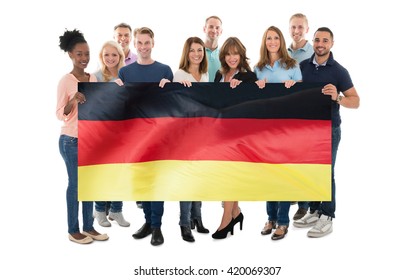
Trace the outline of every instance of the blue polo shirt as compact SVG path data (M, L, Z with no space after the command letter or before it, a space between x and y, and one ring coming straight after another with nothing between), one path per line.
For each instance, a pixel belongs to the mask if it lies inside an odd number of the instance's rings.
M303 82L321 83L332 84L336 86L338 93L346 91L354 86L350 76L347 70L336 61L334 59L332 51L327 61L324 65L317 65L314 59L315 55L314 53L310 58L305 60L300 63L300 66L302 74L302 78ZM339 109L340 109L340 105L333 101L332 104L332 126L336 127L341 125L341 119Z
M288 51L289 55L293 58L299 63L306 59L310 58L314 52L313 49L312 45L307 41L304 47L294 50L290 47L288 47Z
M300 70L299 65L296 64L293 68L287 69L281 64L279 60L274 63L273 67L267 64L261 70L256 66L254 67L254 71L258 79L261 80L266 79L268 83L281 83L287 80L292 80L297 81L302 80L302 75Z

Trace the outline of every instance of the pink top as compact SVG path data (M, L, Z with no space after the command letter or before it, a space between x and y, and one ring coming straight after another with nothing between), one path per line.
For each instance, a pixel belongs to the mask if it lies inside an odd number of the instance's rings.
M78 102L73 106L71 111L68 115L64 114L64 107L68 104L69 100L73 97L78 90L78 84L79 80L72 74L65 74L61 79L58 85L57 96L57 101L56 114L58 119L64 121L63 125L61 129L61 133L73 137L78 137ZM97 82L96 75L90 74L89 82Z

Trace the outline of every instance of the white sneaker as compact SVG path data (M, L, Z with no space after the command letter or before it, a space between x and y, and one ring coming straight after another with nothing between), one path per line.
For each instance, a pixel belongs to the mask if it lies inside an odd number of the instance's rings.
M302 228L311 227L315 225L319 219L319 215L318 211L315 211L315 212L311 214L309 211L305 216L300 219L294 221L293 224L295 227Z
M308 231L307 236L310 237L322 237L332 232L333 230L333 225L332 218L328 216L322 215L321 216L314 227Z
M115 220L120 226L125 227L129 227L130 225L130 223L124 219L122 212L117 212L115 213L110 211L108 216L109 220Z
M109 221L107 219L105 211L103 212L95 211L93 215L93 216L97 221L100 226L105 227L110 227L111 225Z

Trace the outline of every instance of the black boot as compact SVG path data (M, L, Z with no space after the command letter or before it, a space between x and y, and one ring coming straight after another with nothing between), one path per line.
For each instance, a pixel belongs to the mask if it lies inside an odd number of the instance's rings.
M164 243L164 239L160 228L152 228L152 233L151 244L155 246L160 245Z
M194 242L195 240L192 234L190 227L180 226L181 230L181 233L183 240L190 242Z
M196 230L200 233L209 233L209 230L205 228L202 222L201 217L197 218L194 218L192 221L193 224L194 222L194 226L198 229ZM192 228L194 228L193 226Z
M145 223L137 232L132 235L134 239L140 239L144 238L152 233L151 225L149 223Z

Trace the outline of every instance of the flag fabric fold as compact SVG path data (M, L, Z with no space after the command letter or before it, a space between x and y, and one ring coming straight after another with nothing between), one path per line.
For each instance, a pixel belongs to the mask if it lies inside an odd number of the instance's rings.
M194 83L189 89L178 83L169 83L162 89L155 83L131 83L121 87L114 83L79 83L79 91L85 94L87 102L79 105L78 127L79 135L78 179L79 187L79 200L99 201L134 200L144 201L155 200L204 200L232 200L247 201L251 200L300 201L329 200L331 185L331 99L321 93L322 86L318 84L298 83L288 90L281 84L268 84L261 90L254 84L241 84L235 89L231 89L228 83Z

